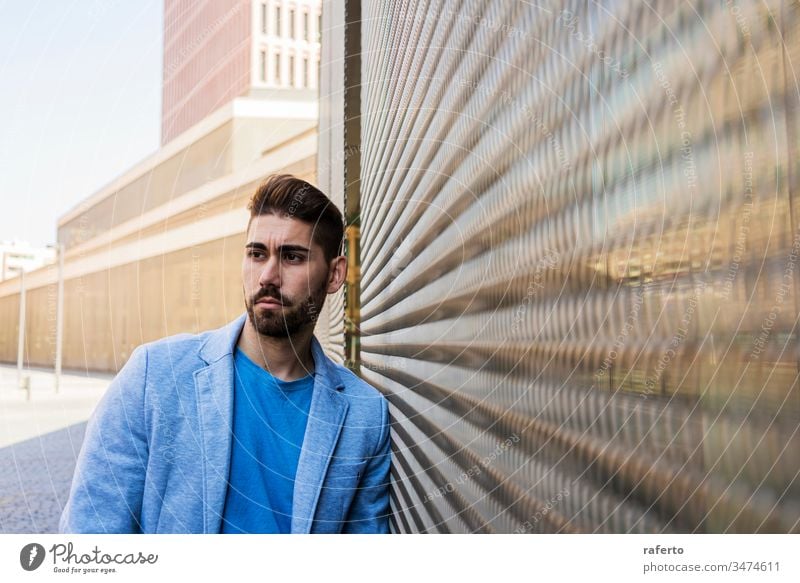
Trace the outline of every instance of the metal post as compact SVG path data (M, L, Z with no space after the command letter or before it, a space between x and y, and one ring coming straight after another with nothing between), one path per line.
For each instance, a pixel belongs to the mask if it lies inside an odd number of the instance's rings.
M56 334L55 376L55 392L59 393L62 364L63 328L64 294L64 256L65 248L63 243L57 243L58 263L58 276L57 299Z
M26 400L29 401L31 400L31 379L29 375L25 375L22 380L21 388L26 391Z
M20 298L18 347L18 387L23 388L22 375L24 354L25 326L26 297L24 269L20 266Z
M360 182L361 160L361 24L361 0L346 0L344 19L344 72L343 151L347 153L344 163L344 214L346 226L348 269L345 290L345 365L358 374L360 370L360 341L361 337L360 294L360 227L361 199Z

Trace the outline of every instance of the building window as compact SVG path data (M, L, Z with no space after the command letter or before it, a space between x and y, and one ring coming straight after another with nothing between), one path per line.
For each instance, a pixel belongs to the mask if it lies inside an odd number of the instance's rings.
M310 15L308 12L304 12L303 17L303 27L302 36L305 41L310 42Z
M260 55L260 71L261 81L266 83L267 75L267 58L266 51L261 50Z
M292 54L289 57L289 85L294 88L295 85L295 58Z
M261 3L261 30L263 34L266 34L268 30L267 25L267 7L266 3Z
M274 32L275 36L281 36L281 5L276 5L274 13Z
M274 80L275 84L280 84L281 76L280 68L281 62L281 58L280 53L275 53L274 74Z
M289 38L295 38L295 9L289 9L289 20L288 27L289 25L288 34Z
M303 69L301 81L301 86L306 86L310 85L309 76L309 58L304 56L303 61Z

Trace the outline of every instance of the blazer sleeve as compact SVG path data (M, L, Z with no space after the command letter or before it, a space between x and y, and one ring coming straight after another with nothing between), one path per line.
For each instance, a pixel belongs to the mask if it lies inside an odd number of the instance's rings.
M390 445L390 429L387 400L382 397L381 402L381 432L375 452L367 463L364 474L359 484L342 529L342 533L357 534L389 534L390 507L389 499L391 452Z
M69 497L60 519L59 528L60 533L141 533L140 519L148 456L147 432L145 426L144 404L145 382L147 370L147 347L140 346L135 349L130 358L113 380L88 422L83 443L77 461Z

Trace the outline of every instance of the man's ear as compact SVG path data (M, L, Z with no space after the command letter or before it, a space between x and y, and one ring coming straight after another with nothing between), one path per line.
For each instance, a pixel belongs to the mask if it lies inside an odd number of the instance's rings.
M333 259L332 259L329 265L329 272L327 292L329 294L334 293L339 290L345 281L347 272L347 260L345 256L339 256Z

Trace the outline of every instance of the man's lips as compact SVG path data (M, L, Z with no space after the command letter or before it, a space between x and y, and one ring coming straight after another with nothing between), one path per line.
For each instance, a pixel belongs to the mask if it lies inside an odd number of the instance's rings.
M262 298L258 300L257 300L256 304L259 304L269 306L282 306L283 304L279 301L273 298Z

